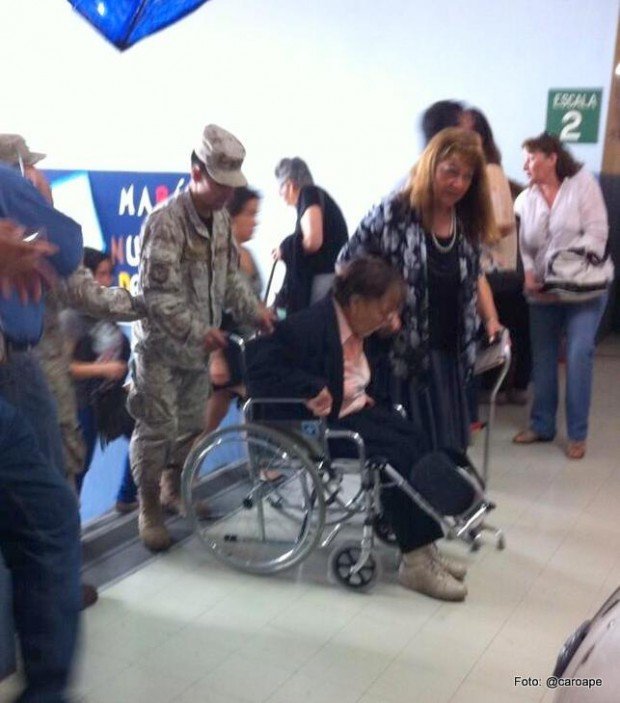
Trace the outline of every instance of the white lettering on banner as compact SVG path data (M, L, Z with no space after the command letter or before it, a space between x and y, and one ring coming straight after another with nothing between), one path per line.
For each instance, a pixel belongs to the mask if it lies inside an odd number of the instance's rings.
M134 267L138 266L140 258L140 239L139 235L133 235L126 238L126 260L127 264Z
M128 186L121 188L119 202L119 215L137 216L142 217L151 213L154 208L153 199L146 186L142 188L139 204L136 212L136 205L134 183ZM166 199L169 194L167 186L163 185L156 188L155 195L155 202L159 202ZM174 195L177 195L184 187L186 183L186 177L181 177L178 181L174 190Z
M135 216L134 191L134 186L133 184L126 188L122 187L119 202L119 215L127 214L131 216Z
M142 191L140 202L138 209L138 216L142 217L145 214L150 214L153 209L153 207L147 187L145 186Z
M597 95L594 93L588 95L587 93L555 93L553 100L553 109L567 109L592 110L597 109L598 105Z

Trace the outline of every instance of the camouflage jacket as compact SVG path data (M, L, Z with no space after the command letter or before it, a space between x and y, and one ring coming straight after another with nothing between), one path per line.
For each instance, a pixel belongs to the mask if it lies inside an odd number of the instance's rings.
M115 321L134 321L145 314L145 307L141 297L132 297L126 289L113 287L107 288L97 284L89 269L81 265L69 278L61 280L57 288L46 296L46 305L43 336L36 350L39 358L47 375L61 375L68 378L72 350L67 348L63 331L60 322L60 313L63 308L70 307L94 317L103 318Z
M56 401L62 434L66 471L70 476L82 472L85 453L77 418L77 407L74 387L70 371L72 351L66 343L66 337L59 322L62 309L69 306L93 316L119 321L134 321L146 312L141 298L133 298L125 289L101 287L94 279L89 269L81 265L69 278L60 281L57 288L46 296L46 304L43 336L36 348L36 353Z
M238 323L251 323L258 316L258 300L244 276L238 271L238 255L233 244L229 216L225 210L213 212L212 232L200 218L192 202L190 193L186 190L173 197L154 210L143 225L140 238L141 248L139 272L139 292L143 294L148 316L134 324L135 352L147 358L155 358L173 367L187 369L204 368L208 356L204 348L204 338L209 328L220 326L223 309L230 310Z

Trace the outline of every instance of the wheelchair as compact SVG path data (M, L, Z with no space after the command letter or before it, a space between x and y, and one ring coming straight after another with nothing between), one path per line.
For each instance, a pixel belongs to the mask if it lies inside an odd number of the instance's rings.
M483 480L465 457L456 466L457 477L470 489L473 499L454 514L445 514L441 506L429 498L423 486L414 487L390 465L379 458L367 456L363 439L357 432L329 428L322 419L257 421L257 409L281 407L283 416L294 406L305 406L305 399L287 398L248 398L243 405L244 423L218 430L198 440L187 458L182 477L183 500L191 527L207 549L228 566L247 573L263 575L276 574L301 563L313 550L330 546L347 523L361 525L361 539L336 544L328 561L329 573L336 582L350 589L361 591L370 589L378 580L380 563L375 551L375 539L394 546L395 539L381 511L381 489L390 487L403 491L441 525L445 538L463 540L475 551L481 546L483 532L489 531L494 535L497 548L503 550L505 543L503 532L486 524L485 517L496 506L486 496ZM335 440L351 444L353 459L332 458L329 447ZM198 507L206 498L211 509L208 519ZM243 350L243 342L236 340Z

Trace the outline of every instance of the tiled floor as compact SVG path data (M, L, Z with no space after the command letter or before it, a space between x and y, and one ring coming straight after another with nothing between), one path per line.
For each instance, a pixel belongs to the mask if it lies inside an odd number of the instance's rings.
M446 549L467 559L469 596L464 604L443 604L401 589L395 582L394 556L383 552L384 578L371 595L358 595L338 589L325 578L326 553L316 553L297 571L275 578L250 577L225 569L192 542L157 558L132 575L102 591L100 603L85 613L83 644L76 687L88 703L250 703L262 701L273 703L512 703L520 701L551 701L554 695L543 688L515 687L515 676L544 678L551 673L558 649L568 634L595 609L620 581L620 524L617 519L620 496L620 471L617 460L620 443L620 346L605 345L598 356L589 448L585 461L569 463L558 443L516 448L509 439L526 418L523 408L499 408L493 447L491 493L499 505L493 521L505 528L508 544L503 553L488 546L473 556L454 543ZM0 688L0 702L8 701L13 681ZM473 457L482 455L480 440Z

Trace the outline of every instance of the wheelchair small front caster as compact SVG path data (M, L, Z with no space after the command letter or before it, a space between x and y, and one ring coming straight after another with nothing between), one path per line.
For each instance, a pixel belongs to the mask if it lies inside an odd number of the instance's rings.
M505 537L503 533L501 533L497 536L496 545L497 550L504 550L506 546L506 542Z
M353 574L352 567L357 563L361 553L361 547L359 542L349 542L338 546L331 553L328 566L329 572L339 584L347 588L361 592L369 590L373 587L378 579L380 568L379 563L371 552L361 569Z

